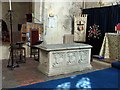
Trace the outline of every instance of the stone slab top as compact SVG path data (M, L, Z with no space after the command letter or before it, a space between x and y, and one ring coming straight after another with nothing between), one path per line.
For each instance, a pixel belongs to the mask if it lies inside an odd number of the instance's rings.
M116 33L104 33L107 35L115 35L120 36L120 34Z
M92 48L92 46L88 44L78 43L71 43L69 44L45 44L35 45L35 47L39 48L46 51L50 51L63 50L67 50L80 49L88 49Z

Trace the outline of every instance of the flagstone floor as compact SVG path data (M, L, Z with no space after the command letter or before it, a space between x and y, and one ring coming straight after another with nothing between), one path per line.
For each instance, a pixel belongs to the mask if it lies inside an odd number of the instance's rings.
M8 60L3 60L2 63L2 87L5 88L10 88L14 87L27 85L39 82L42 82L50 80L59 78L68 77L73 75L85 73L97 70L106 68L110 67L110 63L107 63L103 62L93 59L93 62L92 60L91 64L93 68L88 70L83 70L85 71L71 73L63 75L60 75L49 77L45 75L39 71L38 71L37 67L39 63L39 62L34 60L31 58L27 58L27 59L26 63L22 63L21 62L20 67L16 68L13 69L15 70L9 70L11 69L7 68L7 64Z

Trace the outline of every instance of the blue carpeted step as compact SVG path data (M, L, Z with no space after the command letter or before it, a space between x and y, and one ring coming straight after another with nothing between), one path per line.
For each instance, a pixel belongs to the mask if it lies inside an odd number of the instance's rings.
M120 69L120 61L116 61L118 62L114 62L110 65L115 68Z

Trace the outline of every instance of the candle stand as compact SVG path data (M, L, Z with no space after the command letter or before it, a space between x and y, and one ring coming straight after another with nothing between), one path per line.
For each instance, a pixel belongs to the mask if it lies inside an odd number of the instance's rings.
M12 71L15 67L19 67L18 63L16 61L16 65L15 65L13 52L14 46L13 41L12 28L12 13L13 11L12 10L8 10L8 11L10 18L10 23L11 35L10 48L10 57L9 58L7 67L11 69Z

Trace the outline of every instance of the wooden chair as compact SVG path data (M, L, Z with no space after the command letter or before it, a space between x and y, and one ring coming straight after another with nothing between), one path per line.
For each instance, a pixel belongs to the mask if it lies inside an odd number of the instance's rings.
M34 59L38 61L39 59L39 49L34 46L37 45L39 40L39 29L30 29L30 56L31 58L33 54L34 55ZM36 57L37 54L37 59Z
M38 29L31 29L30 32L30 45L35 45L38 40L39 42L39 33Z

